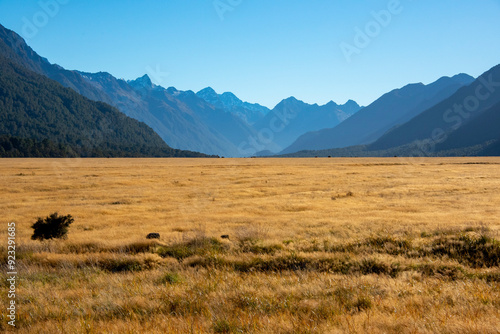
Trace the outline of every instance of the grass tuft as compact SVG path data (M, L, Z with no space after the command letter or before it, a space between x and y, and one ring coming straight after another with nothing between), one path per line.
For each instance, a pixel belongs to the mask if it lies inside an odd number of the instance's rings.
M162 257L172 257L180 261L192 256L197 255L201 256L205 255L223 253L227 251L228 247L216 238L204 238L196 238L187 242L174 244L169 246L159 247L157 253Z
M161 284L167 284L172 285L177 284L183 281L183 279L181 275L179 273L175 272L168 272L164 274L163 274L158 281Z

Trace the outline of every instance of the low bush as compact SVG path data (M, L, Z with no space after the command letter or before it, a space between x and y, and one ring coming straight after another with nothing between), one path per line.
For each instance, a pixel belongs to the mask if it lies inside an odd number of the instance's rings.
M461 236L441 237L435 240L431 245L431 246L424 249L424 255L442 256L446 256L459 262L476 268L500 266L500 242L494 239L482 235L476 238L472 238L467 235L459 235Z
M55 239L66 238L67 236L69 225L75 222L71 215L59 216L57 211L44 219L40 218L31 226L34 230L34 232L31 238L32 240L36 240Z

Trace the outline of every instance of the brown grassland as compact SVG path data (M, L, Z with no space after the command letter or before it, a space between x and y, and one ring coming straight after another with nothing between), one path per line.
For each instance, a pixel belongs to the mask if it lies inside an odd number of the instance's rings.
M11 331L6 319L7 291L6 274L7 222L16 221L17 265L17 333L500 333L500 158L352 159L0 159L1 228L0 235L3 264L1 275L2 312L0 330ZM54 212L75 217L66 240L33 241L31 225L40 217L45 217ZM161 240L145 240L149 232L160 232Z

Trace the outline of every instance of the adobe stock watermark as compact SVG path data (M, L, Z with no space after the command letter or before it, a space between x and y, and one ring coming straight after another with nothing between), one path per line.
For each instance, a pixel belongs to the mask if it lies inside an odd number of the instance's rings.
M473 114L479 110L483 103L485 103L500 86L500 81L494 81L493 75L489 73L488 77L482 76L478 78L479 83L475 86L474 94L464 98L461 104L455 104L443 112L443 120L449 124L453 124L450 129L456 130L462 126L466 120L470 118ZM417 142L417 147L414 153L423 156L431 156L435 151L436 145L444 142L449 138L445 130L441 128L435 128L431 133L429 138L424 139Z
M341 42L339 46L348 64L352 62L353 56L361 54L363 49L367 48L375 38L376 38L382 33L383 29L388 27L391 24L394 17L399 15L403 12L404 8L400 0L390 0L387 5L386 8L378 11L372 11L371 14L372 20L368 21L363 28L355 27L354 30L355 34L351 43Z
M37 2L40 10L34 13L31 18L23 17L22 19L23 23L23 27L21 29L21 33L24 39L32 39L38 34L41 29L49 24L50 20L57 16L60 12L61 6L68 4L71 0L41 0Z
M224 21L226 13L232 11L237 7L242 4L243 0L214 0L213 3L214 8L218 15L221 21Z
M7 242L7 283L8 291L7 295L8 299L7 312L6 318L9 326L16 327L16 311L17 307L16 302L16 288L17 278L16 255L16 226L15 222L10 222L7 226L8 235Z
M155 84L158 85L162 86L163 83L170 74L169 72L166 72L162 70L160 65L157 64L155 68L152 68L150 65L146 66L146 72L150 77Z

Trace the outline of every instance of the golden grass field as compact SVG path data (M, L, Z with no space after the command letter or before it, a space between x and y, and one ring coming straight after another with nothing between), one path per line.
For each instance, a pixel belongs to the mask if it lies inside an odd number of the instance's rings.
M1 293L3 305L7 305L6 260L8 222L16 222L18 284L17 289L17 333L500 333L500 158L443 158L421 159L389 158L359 158L355 159L0 159L2 229L0 235L3 258ZM75 217L66 240L33 241L31 225L40 217L45 217L54 212ZM8 331L5 306L2 308L1 330ZM145 240L149 232L160 232L161 240ZM228 234L230 240L219 237Z

